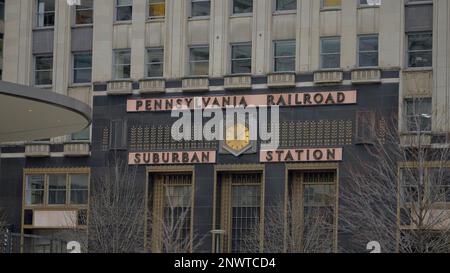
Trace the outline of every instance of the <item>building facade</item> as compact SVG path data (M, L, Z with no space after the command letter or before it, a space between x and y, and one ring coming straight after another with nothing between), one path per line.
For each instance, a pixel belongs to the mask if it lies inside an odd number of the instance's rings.
M6 0L3 80L46 88L65 93L93 106L93 127L74 135L26 143L4 144L2 148L2 172L0 205L7 207L14 229L22 234L39 235L61 234L70 229L88 230L90 189L103 174L112 153L122 155L137 170L136 181L145 193L148 215L164 218L170 198L179 197L175 208L185 212L184 235L192 239L203 237L202 244L193 251L213 251L234 252L245 251L243 233L263 226L269 209L288 198L298 200L303 212L315 207L331 212L328 250L336 252L347 236L340 236L339 199L352 182L346 166L351 163L352 155L364 156L364 146L385 134L390 120L397 116L403 144L409 145L414 142L408 122L411 108L419 98L422 103L421 115L427 114L422 124L428 133L425 141L432 145L447 145L450 141L450 90L450 3L446 0L423 1L403 0L388 1L338 0L194 0L82 0L80 6L68 6L65 0ZM272 151L261 151L261 141L208 141L204 140L174 141L170 130L176 119L169 113L175 103L189 105L194 99L224 108L229 105L261 101L280 106L280 148ZM156 251L164 251L162 224L153 223L142 238L147 248ZM259 239L254 251L264 249L265 229L258 229ZM247 131L250 124L241 124Z

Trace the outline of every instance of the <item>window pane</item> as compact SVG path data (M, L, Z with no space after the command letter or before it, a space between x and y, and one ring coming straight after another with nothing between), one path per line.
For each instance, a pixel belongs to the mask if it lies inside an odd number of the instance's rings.
M35 84L38 85L51 85L52 83L52 71L38 71L40 72L35 72Z
M209 59L209 48L207 47L198 47L194 48L191 48L190 51L190 61L208 61Z
M278 41L276 42L275 43L275 57L287 56L292 57L290 56L295 56L295 50L296 44L295 46L295 41Z
M253 0L233 0L233 12L234 14L245 13L252 13L253 9Z
M52 69L53 65L53 57L51 56L38 56L34 59L36 60L36 65L35 69L38 70L48 70Z
M378 53L376 52L372 53L360 53L359 58L359 66L362 67L367 67L378 66Z
M238 74L247 73L251 73L251 61L250 59L248 60L237 60L233 61L232 66L232 74Z
M159 48L158 48L156 49L148 49L147 54L147 77L162 77L163 75L164 52L164 50Z
M190 63L190 74L193 75L208 75L209 73L209 63L207 62L198 62L194 63Z
M28 175L26 178L26 204L29 205L43 205L45 176L43 175Z
M55 10L55 4L54 0L38 0L37 7L37 26L39 27L54 26L54 22L55 16L54 12Z
M148 65L148 71L147 76L150 77L162 77L163 75L163 64L150 64L152 65Z
M428 52L413 52L409 54L408 63L409 63L409 67L431 67L432 65L432 52L430 51L426 51Z
M295 58L279 58L275 60L275 72L290 72L295 71Z
M165 1L163 0L150 0L149 3L149 17L164 17L165 15Z
M117 0L117 5L120 6L127 6L125 5L131 6L133 4L133 0Z
M51 174L50 176L49 174L48 204L51 205L62 205L66 203L66 174Z
M79 6L76 6L77 9L92 9L93 7L93 0L81 0Z
M148 63L163 63L164 61L164 50L162 49L149 49L148 52Z
M77 68L91 68L92 66L92 55L89 53L76 53L78 54L74 54L74 67Z
M424 34L413 34L409 35L408 48L410 51L419 50L431 50L432 48L432 34L426 33Z
M331 55L323 55L321 59L321 68L326 68L324 69L331 68L339 68L340 66L340 55L338 54L333 54Z
M233 45L232 48L232 58L234 59L251 58L252 54L252 49L251 45Z
M115 64L130 64L131 56L131 52L128 50L124 51L117 51L115 55L116 56L115 60Z
M87 174L71 174L70 176L71 190L71 204L80 205L87 204L88 202L88 195L89 175Z
M126 79L130 78L131 65L119 65L117 66L116 67L115 73L116 77L114 78L119 79Z
M297 0L277 0L276 3L276 10L296 10L297 8Z
M338 37L334 38L322 38L321 41L321 53L340 53L340 38L336 38Z
M379 6L381 4L381 0L360 0L360 5L371 6Z
M209 16L210 14L210 1L192 1L191 8L191 15L192 17L201 16Z
M93 10L80 10L76 11L76 24L92 24L93 22Z
M132 6L127 6L123 7L117 7L117 13L116 20L119 21L127 21L132 19Z
M365 36L359 38L359 50L362 51L378 51L378 36Z
M340 7L341 5L341 0L321 0L322 2L322 7L325 8Z

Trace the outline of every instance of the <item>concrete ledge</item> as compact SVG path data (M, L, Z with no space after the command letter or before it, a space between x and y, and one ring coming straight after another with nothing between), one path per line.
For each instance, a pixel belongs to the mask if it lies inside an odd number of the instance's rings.
M319 71L315 71L314 74L314 83L319 84L338 83L342 82L343 80L343 71L341 70L323 70Z
M252 85L252 79L250 75L233 75L229 76L225 76L224 79L224 89L228 90L229 89L251 89Z
M85 157L90 155L90 147L89 143L68 143L64 144L64 156L67 157Z
M156 93L164 93L165 91L165 80L163 79L144 79L139 82L140 87L139 91L141 94Z
M26 144L25 147L25 156L28 157L50 157L50 144Z
M209 78L207 77L196 77L194 78L186 78L182 80L182 90L186 92L205 91L209 91Z
M268 77L268 81L267 83L268 87L274 87L272 88L281 87L295 87L296 85L296 81L295 83L296 78L295 73L275 73L273 74L269 74Z
M352 83L357 84L373 83L377 83L381 82L381 70L379 69L371 69L367 68L369 69L356 69L351 72L352 79Z
M133 91L132 85L132 81L130 80L117 80L113 81L109 81L107 84L107 94L110 95L125 95L132 94L132 89Z

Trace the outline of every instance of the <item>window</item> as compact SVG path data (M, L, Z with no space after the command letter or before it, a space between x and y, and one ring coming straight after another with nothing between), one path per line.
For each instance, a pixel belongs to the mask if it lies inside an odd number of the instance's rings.
M93 0L81 0L81 5L77 5L75 8L75 25L92 24L93 22Z
M149 0L149 17L152 18L164 18L165 16L165 0Z
M367 7L376 6L380 6L381 4L381 0L359 0L359 6Z
M123 50L116 50L114 53L114 78L117 79L129 79L131 74L131 50L127 49Z
M132 20L132 13L133 9L132 4L133 4L133 0L116 0L116 21L128 21Z
M335 68L339 68L340 66L340 54L341 48L340 41L340 37L329 37L325 38L321 38L320 43L320 68L325 69Z
M3 21L4 21L5 9L5 5L4 0L0 0L0 20Z
M233 14L237 14L252 13L253 11L253 0L233 0L233 4L232 11Z
M405 99L406 115L406 124L408 132L427 132L431 131L432 121L432 102L431 98L416 98L412 99Z
M90 83L91 81L92 67L92 56L91 52L85 52L81 53L73 53L73 83L77 84L80 83Z
M432 67L432 54L433 40L432 33L413 33L408 35L408 67Z
M358 59L359 63L359 67L374 67L378 66L378 35L366 35L362 36L359 36Z
M192 251L192 234L191 225L193 213L192 204L193 199L192 182L192 173L165 173L160 174L154 174L150 176L150 183L152 190L153 201L148 203L152 212L153 224L150 231L152 244L152 251L159 253L187 253ZM161 238L168 238L169 241L165 241Z
M189 59L189 71L190 75L208 75L209 73L209 47L207 46L196 46L190 48Z
M55 0L37 0L37 27L47 27L54 26L55 16Z
M151 78L154 77L163 77L164 61L164 49L160 48L149 48L151 49L147 49L147 65L146 63L147 71L147 77Z
M67 175L65 174L50 174L48 177L48 194L47 199L48 205L62 205L66 204L66 183Z
M296 10L297 8L297 0L276 0L276 5L275 10L278 11L292 10Z
M71 140L74 141L89 141L90 139L90 127L87 128L79 132L75 133L71 135Z
M225 172L218 175L218 205L220 208L220 224L215 228L227 231L226 232L223 239L223 244L221 244L222 252L241 253L255 253L260 251L260 233L255 231L259 230L261 220L263 216L261 213L262 197L261 193L262 173L257 172L253 173L239 173L241 172L231 173Z
M89 175L87 174L70 174L70 204L75 205L87 205L88 203L88 195Z
M445 203L450 202L450 169L446 168L432 168L428 170L429 188L430 197L430 201L434 203L436 202Z
M41 55L39 56L35 56L35 85L52 85L53 67L53 56L51 55Z
M321 8L324 9L339 9L341 8L341 4L342 0L321 0Z
M210 0L191 0L191 17L200 17L209 16L210 14Z
M337 183L336 180L336 171L332 170L309 170L307 171L294 171L290 173L289 193L287 217L290 224L287 228L289 233L295 241L291 242L287 242L287 248L291 252L316 253L324 253L333 252L334 248L335 218L335 208ZM308 244L306 239L315 237L317 241L313 244Z
M274 41L274 72L291 72L295 71L295 51L296 45L295 40L288 40L284 41Z
M252 47L251 43L246 43L242 44L235 44L231 46L232 55L231 74L251 73L252 67Z
M45 175L29 175L27 176L26 177L26 197L25 197L27 206L28 205L43 205L44 203L45 180Z
M39 205L43 206L48 205L52 206L79 205L88 205L89 173L72 173L68 172L43 173L26 175L25 196L26 205Z

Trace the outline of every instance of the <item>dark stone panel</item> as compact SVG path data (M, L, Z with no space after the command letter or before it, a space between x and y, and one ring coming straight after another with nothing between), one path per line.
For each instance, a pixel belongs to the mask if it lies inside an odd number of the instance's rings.
M23 146L8 146L4 147L1 147L1 152L4 153L24 153L25 151L25 147Z
M107 84L101 83L94 83L93 86L93 90L94 92L107 91Z
M433 28L433 7L432 2L431 4L421 5L412 5L406 6L405 11L405 32L424 31L431 31Z
M166 88L181 88L182 86L182 81L180 80L167 80L165 84L166 84Z
M296 82L310 82L314 81L314 77L313 73L304 73L300 74L297 74L296 77Z
M224 84L224 79L222 78L211 78L209 82L210 86L223 86Z
M381 75L381 76L383 79L386 78L399 78L400 76L400 72L397 70L382 70Z
M57 145L51 145L50 147L50 151L53 153L59 153L64 152L64 146L63 144L59 144Z
M267 82L267 77L265 76L255 76L253 77L252 78L252 84L266 84Z
M72 28L72 36L71 41L72 51L76 52L77 51L90 51L92 50L93 28L92 26L85 26L81 27L78 27Z
M37 30L33 30L33 54L44 54L51 53L53 52L54 40L54 30L52 29L41 29Z

